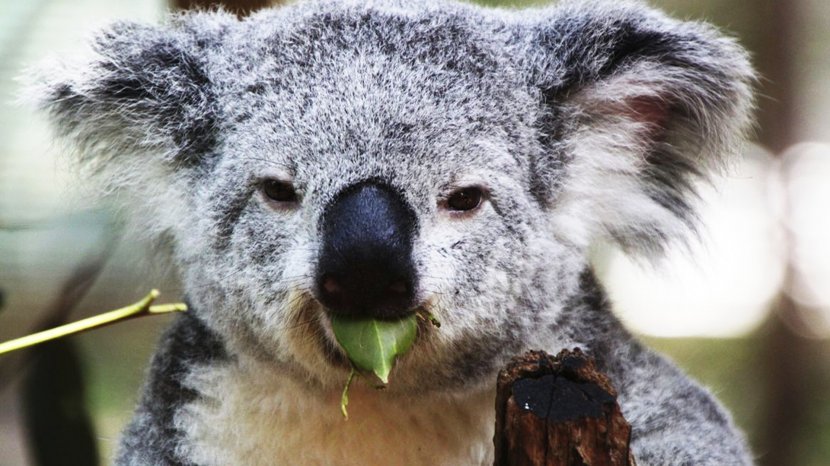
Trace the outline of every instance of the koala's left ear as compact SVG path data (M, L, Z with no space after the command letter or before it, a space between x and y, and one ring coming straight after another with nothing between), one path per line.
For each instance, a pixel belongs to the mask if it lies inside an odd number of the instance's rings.
M182 218L189 210L190 177L196 176L218 143L219 108L214 95L217 84L212 80L209 58L213 50L219 49L225 33L237 21L236 16L221 12L198 12L177 16L161 27L126 22L118 23L98 33L93 40L91 54L79 60L58 62L35 70L35 79L26 96L48 114L55 131L70 150L68 158L84 178L85 192L111 201L125 213L123 220L136 223L128 229L162 247L167 244L164 240L186 225Z
M152 26L126 22L117 23L97 34L92 41L92 55L86 59L37 70L39 79L28 93L48 113L57 132L76 148L79 165L97 170L106 169L115 164L143 167L158 162L176 165L195 163L214 143L217 111L212 97L213 87L205 62L205 49L211 42L210 34L216 30L221 19L219 14L197 14L179 17L166 26Z
M544 110L540 125L546 152L535 161L536 188L551 204L558 233L577 243L586 243L597 236L616 241L628 250L660 251L668 240L695 228L694 183L739 150L751 122L753 71L742 48L704 24L675 21L638 4L603 1L568 1L559 6L522 17L514 38L515 55L529 85L537 91Z

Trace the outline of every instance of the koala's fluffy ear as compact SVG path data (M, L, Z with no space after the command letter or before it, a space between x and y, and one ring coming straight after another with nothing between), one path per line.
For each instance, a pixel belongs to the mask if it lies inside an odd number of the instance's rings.
M233 15L222 13L195 13L180 16L163 26L148 26L131 23L118 23L97 34L92 41L91 53L82 59L45 64L34 70L35 80L28 90L27 98L47 113L55 130L72 154L70 159L84 178L91 194L115 201L117 207L125 206L130 214L125 220L139 223L133 230L155 241L175 230L187 208L187 178L213 150L217 137L218 110L213 94L215 88L207 64L210 51L216 48L225 28L237 21Z
M208 62L211 50L217 49L224 30L237 21L234 15L215 12L182 15L163 26L150 26L131 23L118 23L97 34L92 42L91 54L79 60L59 62L34 69L36 80L29 88L27 97L48 114L53 127L72 152L71 160L85 180L90 194L110 200L130 214L123 220L137 223L128 229L160 245L183 224L182 219L187 212L189 178L197 174L216 144L218 113Z
M198 18L187 20L181 18L166 26L149 26L130 23L118 23L99 33L93 40L91 57L77 62L59 64L50 68L43 67L37 71L39 80L29 94L48 113L57 132L78 150L80 166L105 170L111 162L135 166L141 158L145 164L158 161L174 165L193 164L214 145L216 113L210 77L203 62L209 39L196 33Z
M682 235L695 227L694 182L720 166L739 149L751 122L753 72L742 49L707 25L672 20L639 4L601 1L574 1L522 17L514 45L528 83L537 90L546 110L540 125L547 152L536 161L537 189L551 204L558 233L577 243L585 243L598 236L616 241L626 249L649 252L662 250L668 240Z

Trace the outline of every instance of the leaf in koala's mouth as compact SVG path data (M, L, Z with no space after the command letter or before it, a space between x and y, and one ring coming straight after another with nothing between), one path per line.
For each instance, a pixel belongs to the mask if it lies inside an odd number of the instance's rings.
M348 393L352 380L357 372L374 374L384 385L388 383L388 378L397 357L406 353L414 343L418 327L417 318L428 320L435 328L440 327L440 323L431 313L421 313L397 320L358 319L345 317L331 316L332 329L338 342L346 354L352 365L352 370L341 394L341 413L348 420L347 406L349 402Z
M375 374L384 384L388 383L388 378L397 357L407 352L414 342L417 331L417 318L414 314L405 318L391 321L372 319L358 319L332 316L331 321L332 329L338 342L355 368L360 371Z

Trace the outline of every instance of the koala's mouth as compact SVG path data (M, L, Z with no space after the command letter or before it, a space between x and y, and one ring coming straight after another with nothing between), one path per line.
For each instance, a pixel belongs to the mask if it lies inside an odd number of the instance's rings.
M331 324L332 311L323 304L310 292L298 292L290 297L292 313L286 342L299 361L305 361L304 366L313 373L319 371L328 372L332 370L341 371L351 371L352 365L347 353L338 342ZM438 308L434 309L436 302L432 299L427 299L410 309L408 314L417 316L416 321L417 325L415 337L411 347L397 359L401 365L409 365L408 361L422 359L426 356L417 356L425 351L429 352L429 346L425 342L431 339L434 332L438 331L436 325L437 321L431 318L434 312L443 315Z
M351 369L351 363L343 350L334 338L330 328L330 324L326 323L326 328L320 332L316 332L318 342L317 342L323 356L327 363L335 367L346 369Z
M322 311L320 320L321 331L316 333L318 342L317 343L325 360L332 366L347 369L351 369L352 365L345 351L337 341L332 328L329 311L320 305ZM424 340L435 329L437 321L431 320L424 316L431 316L426 306L421 305L414 308L411 313L417 316L417 330L415 340L412 347L407 354L418 351L419 342Z
M347 357L336 341L328 317L329 311L311 295L302 296L304 302L293 318L291 326L293 336L291 337L293 350L306 358L310 357L314 360L321 357L326 365L348 370L351 366Z

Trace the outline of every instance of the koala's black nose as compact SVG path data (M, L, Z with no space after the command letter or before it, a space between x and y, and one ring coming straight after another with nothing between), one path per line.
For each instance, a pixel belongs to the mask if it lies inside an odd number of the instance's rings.
M323 304L332 312L344 315L393 319L409 314L413 305L416 280L412 258L412 246L416 225L415 214L401 196L391 188L378 183L362 183L346 189L337 196L324 213L322 226L323 242L316 275L318 296Z

